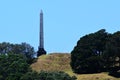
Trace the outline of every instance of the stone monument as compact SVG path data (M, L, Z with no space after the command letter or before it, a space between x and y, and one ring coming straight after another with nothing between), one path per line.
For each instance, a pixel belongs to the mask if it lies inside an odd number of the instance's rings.
M43 23L43 11L41 9L40 16L40 27L39 40L39 45L37 53L37 57L42 55L45 54L46 54L46 52L44 48L44 36Z

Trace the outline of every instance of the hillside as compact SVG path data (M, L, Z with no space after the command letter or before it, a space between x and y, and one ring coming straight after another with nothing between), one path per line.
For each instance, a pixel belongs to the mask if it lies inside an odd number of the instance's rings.
M55 70L60 71L66 71L71 69L70 66L71 65L67 65L70 63L70 54L66 54L68 53L64 54L52 53L53 54L43 55L39 57L37 62L31 65L33 69L34 70L38 71L42 70L53 71L57 71Z
M60 71L64 71L69 74L71 75L75 75L78 79L79 80L120 80L120 78L115 78L110 76L106 73L102 73L92 74L81 74L77 75L79 74L74 74L71 69L70 64L69 66L70 60L70 54L66 53L62 54L64 53L50 53L52 54L43 55L38 58L37 62L36 62L31 65L32 69L38 71L42 70L49 71L56 71L54 70Z

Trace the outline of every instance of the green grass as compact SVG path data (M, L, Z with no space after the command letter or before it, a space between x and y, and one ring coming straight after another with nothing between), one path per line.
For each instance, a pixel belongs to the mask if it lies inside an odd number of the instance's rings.
M115 78L111 76L108 75L108 73L104 73L90 74L77 74L73 73L71 68L69 64L70 64L70 54L66 53L62 54L64 53L50 53L52 54L44 55L40 56L37 61L38 62L36 62L31 65L32 69L38 71L38 72L42 70L49 71L63 71L67 73L72 76L75 75L77 78L77 80L120 80L120 78Z

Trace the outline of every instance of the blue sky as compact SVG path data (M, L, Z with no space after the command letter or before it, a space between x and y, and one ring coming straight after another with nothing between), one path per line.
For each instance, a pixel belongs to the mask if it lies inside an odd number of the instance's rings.
M44 15L44 26L45 48L48 53L55 52L71 52L74 47L79 39L83 36L90 33L95 32L99 30L104 28L108 32L112 33L120 30L120 0L0 0L0 42L4 42L17 43L26 42L33 46L36 50L37 50L39 43L39 14L42 8Z

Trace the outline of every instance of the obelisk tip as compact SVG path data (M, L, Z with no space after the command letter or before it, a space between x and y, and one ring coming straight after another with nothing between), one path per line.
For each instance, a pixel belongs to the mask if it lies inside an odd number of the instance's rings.
M43 13L42 8L40 13Z

